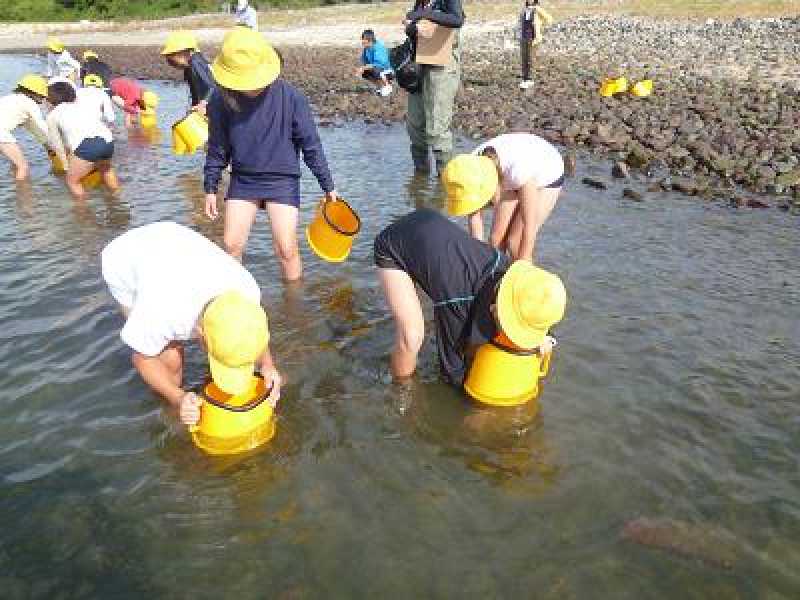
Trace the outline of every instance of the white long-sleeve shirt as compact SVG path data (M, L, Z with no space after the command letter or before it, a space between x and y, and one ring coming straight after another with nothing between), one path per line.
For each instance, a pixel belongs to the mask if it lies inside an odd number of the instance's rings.
M109 94L100 88L90 86L78 89L76 94L77 96L76 102L95 112L106 124L113 124L115 121L115 114L113 105Z
M52 52L48 52L47 78L59 76L70 78L74 72L80 73L81 64L72 57L69 51L65 50L57 54Z
M46 120L48 127L48 138L51 147L66 166L67 162L67 152L73 153L83 140L99 136L109 142L113 141L113 135L109 128L103 123L99 114L93 109L77 102L65 102L55 107L48 115Z
M40 106L33 100L24 94L14 93L0 98L0 130L10 133L18 127L23 126L33 134L40 142L45 143L48 137L47 126L43 117Z

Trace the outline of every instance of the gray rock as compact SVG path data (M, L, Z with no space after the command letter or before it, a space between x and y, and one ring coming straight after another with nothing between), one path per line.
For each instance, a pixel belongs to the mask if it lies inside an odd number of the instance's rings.
M630 179L630 171L628 165L622 161L618 161L613 164L612 170L612 177L620 179Z
M601 180L589 177L585 177L581 180L583 184L596 189L602 190L606 190L608 187L607 183Z
M644 198L643 194L631 188L625 188L623 191L623 197L631 200L637 202L643 202Z

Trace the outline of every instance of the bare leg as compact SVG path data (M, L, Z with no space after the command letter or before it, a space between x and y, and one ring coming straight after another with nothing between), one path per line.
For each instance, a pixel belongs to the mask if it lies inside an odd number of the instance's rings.
M391 369L393 377L400 379L411 377L416 368L417 356L424 340L424 318L421 305L412 279L406 272L396 269L379 268L378 273L386 298L395 321L396 330L395 341L391 359Z
M302 276L302 262L299 252L297 237L298 207L272 202L267 202L267 209L271 225L274 251L280 262L284 279L289 282L299 280Z
M494 213L494 218L489 241L492 246L501 250L506 250L507 246L506 242L512 221L514 215L518 204L518 200L516 192L504 192L495 206Z
M225 209L224 242L226 252L241 262L250 231L255 220L258 208L257 204L246 200L227 199Z
M15 143L0 143L0 152L10 160L14 169L15 180L20 181L27 179L29 172L28 164L19 145Z
M113 192L117 192L120 187L118 179L115 172L112 167L111 161L101 161L97 163L97 167L101 174L105 185Z
M71 193L75 199L81 200L85 198L85 191L81 181L82 178L91 173L95 166L94 163L81 159L74 155L70 155L68 170L66 176L66 183Z
M510 249L513 259L524 259L533 261L535 243L538 232L552 212L560 194L561 188L538 188L531 182L522 187L519 193L520 200L517 212L514 216L513 232Z

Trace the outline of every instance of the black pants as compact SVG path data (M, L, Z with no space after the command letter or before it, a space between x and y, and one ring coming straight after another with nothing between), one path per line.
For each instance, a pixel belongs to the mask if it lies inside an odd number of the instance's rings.
M536 50L535 48L533 39L522 39L520 43L521 45L521 54L522 76L523 80L531 80L531 75L532 59L534 58Z

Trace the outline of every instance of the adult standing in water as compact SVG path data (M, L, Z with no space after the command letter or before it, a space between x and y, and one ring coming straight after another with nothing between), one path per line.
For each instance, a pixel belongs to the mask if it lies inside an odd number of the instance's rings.
M427 172L430 168L430 153L432 149L437 168L440 173L451 157L453 145L452 120L455 97L461 81L461 62L460 31L456 31L449 64L442 66L420 65L421 91L408 95L407 128L411 143L411 153L415 168L418 172ZM461 0L417 0L405 18L406 32L416 47L418 33L429 34L433 24L458 30L464 25L465 17Z
M102 275L112 295L122 309L126 321L120 334L121 340L133 350L132 363L146 384L178 411L183 422L189 426L198 423L201 401L183 386L184 343L193 339L199 340L207 352L213 382L224 392L235 395L246 391L257 364L268 386L274 386L269 400L274 407L280 396L281 377L275 368L269 348L268 318L260 303L261 293L253 276L240 264L207 238L187 227L170 222L158 222L130 230L108 244L101 254Z
M248 27L258 32L258 20L257 11L250 4L248 0L237 0L236 8L234 13L236 20L236 25Z
M279 56L258 32L242 27L236 27L226 35L212 69L219 90L212 98L208 111L210 127L204 182L207 216L213 220L218 216L217 193L223 169L231 164L231 178L226 197L224 243L229 254L241 260L259 208L266 209L271 224L273 244L285 281L295 281L303 275L296 233L300 200L300 153L325 194L326 201L336 201L337 194L308 100L301 92L280 77L281 63Z

